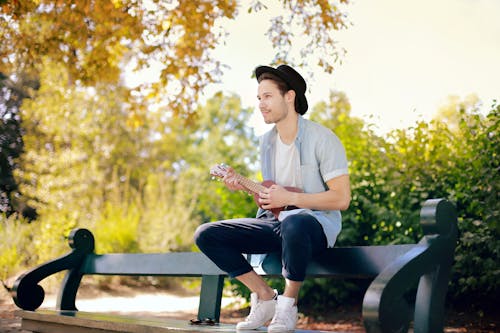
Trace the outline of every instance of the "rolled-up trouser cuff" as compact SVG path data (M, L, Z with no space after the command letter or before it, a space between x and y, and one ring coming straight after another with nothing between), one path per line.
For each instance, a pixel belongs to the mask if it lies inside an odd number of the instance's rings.
M239 276L247 273L252 271L253 270L252 266L248 265L247 267L241 268L237 270L231 272L227 272L229 277L231 278L235 278Z

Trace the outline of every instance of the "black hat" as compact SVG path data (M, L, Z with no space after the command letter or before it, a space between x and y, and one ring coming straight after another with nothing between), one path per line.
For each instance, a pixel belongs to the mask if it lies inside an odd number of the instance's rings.
M286 83L287 83L291 90L295 91L298 104L298 108L297 112L302 115L306 113L308 106L307 100L305 96L306 88L306 83L302 76L296 71L291 67L287 65L279 65L276 69L272 67L266 66L260 66L255 69L255 74L257 79L264 73L270 73L275 75L282 79Z

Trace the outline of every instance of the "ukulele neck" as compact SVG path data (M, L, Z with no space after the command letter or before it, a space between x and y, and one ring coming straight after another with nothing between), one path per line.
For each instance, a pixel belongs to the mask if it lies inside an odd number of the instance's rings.
M253 193L256 194L261 191L265 189L265 186L264 186L249 179L245 177L238 174L239 175L236 175L238 182L244 187Z

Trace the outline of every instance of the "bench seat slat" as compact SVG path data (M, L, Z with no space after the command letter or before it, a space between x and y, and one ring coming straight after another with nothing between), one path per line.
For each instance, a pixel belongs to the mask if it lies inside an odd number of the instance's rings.
M140 317L77 311L61 311L39 310L35 312L29 311L19 311L15 314L22 319L21 326L24 330L28 330L41 333L65 333L69 332L76 333L142 333L195 332L223 332L232 333L237 331L234 324L220 324L212 326L206 325L190 325L188 320L152 317ZM318 331L296 329L294 333L318 333ZM246 332L267 332L266 328L263 327L257 330L245 331Z

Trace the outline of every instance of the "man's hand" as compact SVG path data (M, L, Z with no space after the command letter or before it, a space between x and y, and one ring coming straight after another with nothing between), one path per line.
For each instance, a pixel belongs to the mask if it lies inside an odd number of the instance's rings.
M288 201L290 197L291 192L287 190L283 187L279 185L275 184L264 190L259 192L259 197L258 201L261 207L264 209L280 208L288 205Z
M233 168L229 167L227 171L227 174L223 177L222 181L223 180L227 188L231 190L231 191L246 190L239 182L235 172Z
M259 193L258 204L265 209L271 209L292 206L300 208L305 208L315 210L344 210L348 209L351 198L350 184L348 175L342 175L327 181L328 190L316 193L302 193L290 191L279 185L275 184L264 190Z

